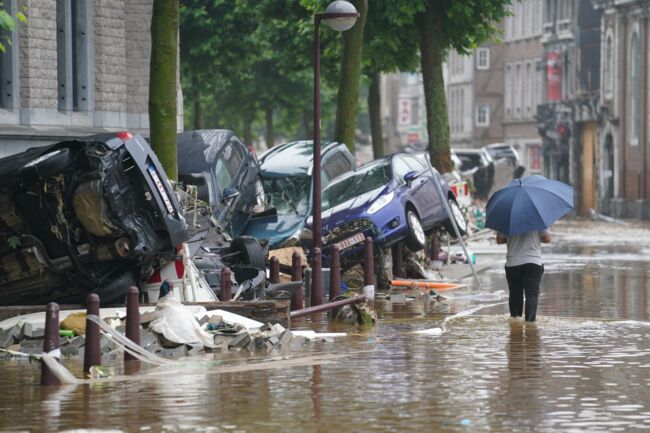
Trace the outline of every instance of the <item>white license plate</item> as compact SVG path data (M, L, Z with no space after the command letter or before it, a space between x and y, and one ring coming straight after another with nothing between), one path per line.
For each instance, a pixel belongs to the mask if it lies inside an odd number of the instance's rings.
M360 233L351 237L339 242L335 244L341 250L345 249L362 242L365 240L365 236L361 233Z

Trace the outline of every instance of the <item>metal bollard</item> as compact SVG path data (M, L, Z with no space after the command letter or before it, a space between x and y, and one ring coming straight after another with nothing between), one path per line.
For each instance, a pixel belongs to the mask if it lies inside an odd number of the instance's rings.
M219 301L226 302L231 300L232 296L231 289L232 291L232 274L231 270L227 267L223 267L221 271L221 276L219 296Z
M374 300L375 284L374 264L373 241L371 237L366 237L364 243L364 262L363 266L364 270L364 281L363 294L370 300Z
M127 308L126 323L126 338L132 341L136 344L140 345L140 323L139 300L139 291L137 287L132 286L127 289ZM130 361L138 359L126 352L124 356L124 361Z
M295 251L292 256L292 281L302 281L302 276L301 255ZM304 307L303 292L303 288L302 286L296 290L291 299L291 311L302 309Z
M437 233L434 232L431 237L431 240L429 254L429 258L436 261L439 260L439 241Z
M315 306L323 304L322 271L321 252L321 248L314 248L313 252L312 261L311 291L310 302L310 306Z
M279 275L279 260L277 257L273 256L270 260L270 283L275 284L275 283L279 283L280 280Z
M329 300L330 302L341 294L340 283L340 251L339 247L335 245L330 245L330 270L329 293Z
M49 353L55 350L59 349L59 308L58 303L51 303L47 304L45 315L45 324L43 346L43 353ZM41 386L61 385L60 381L46 365L42 362L41 375Z
M400 242L391 248L392 253L393 267L393 275L396 277L404 277L403 250L403 246Z
M87 374L92 366L101 365L100 336L100 328L98 324L87 319L86 320L86 328L85 341L84 358L83 371ZM99 316L99 310L100 300L98 294L91 293L86 297L87 316L92 315Z

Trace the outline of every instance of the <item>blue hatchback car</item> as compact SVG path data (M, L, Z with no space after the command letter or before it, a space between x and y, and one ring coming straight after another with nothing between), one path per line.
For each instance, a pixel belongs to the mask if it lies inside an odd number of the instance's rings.
M456 235L445 208L439 196L434 182L439 182L461 235L467 232L467 223L448 184L430 163L428 154L410 154L398 153L366 164L349 173L342 175L323 190L322 217L323 257L327 263L328 245L337 244L341 251L342 266L346 266L358 259L366 236L372 237L375 245L381 249L403 241L411 251L418 251L424 248L426 239L424 234L443 224L451 234ZM309 251L313 244L310 218L302 234L303 247Z

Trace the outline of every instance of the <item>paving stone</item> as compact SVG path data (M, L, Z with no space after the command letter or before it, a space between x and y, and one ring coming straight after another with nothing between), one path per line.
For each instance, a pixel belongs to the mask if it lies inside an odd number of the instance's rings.
M80 356L80 349L85 346L85 336L77 336L72 339L66 344L61 344L60 348L63 356Z
M159 346L158 341L158 336L151 331L147 329L142 329L140 336L140 346L144 348L145 350L149 350L149 347L155 344Z
M147 325L156 318L156 312L154 311L150 311L144 313L140 315L140 324L143 325Z
M0 347L5 348L19 341L20 336L22 327L20 325L16 325L8 329L4 330L0 333Z
M242 348L249 344L251 342L251 338L249 334L246 332L242 332L232 339L228 347L231 348Z
M294 337L293 333L289 330L288 329L283 332L282 332L278 338L279 338L279 342L280 346L287 347L290 345Z
M113 350L117 347L117 344L111 339L104 335L101 335L100 340L100 353L104 354L109 352Z
M40 339L44 338L44 328L38 327L28 322L23 325L20 335L20 340L25 339Z
M35 340L23 340L20 345L20 351L24 353L33 354L39 354L43 352L43 340L39 340L33 339Z

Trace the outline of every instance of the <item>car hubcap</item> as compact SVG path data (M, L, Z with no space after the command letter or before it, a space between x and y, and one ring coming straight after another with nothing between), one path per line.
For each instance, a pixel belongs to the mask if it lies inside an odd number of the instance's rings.
M409 212L408 219L409 217L409 223L417 240L423 245L425 244L425 234L421 224L417 216L413 212Z
M466 222L464 217L460 209L457 204L453 201L450 201L449 203L452 213L454 220L455 220L459 230L462 231L466 231Z

